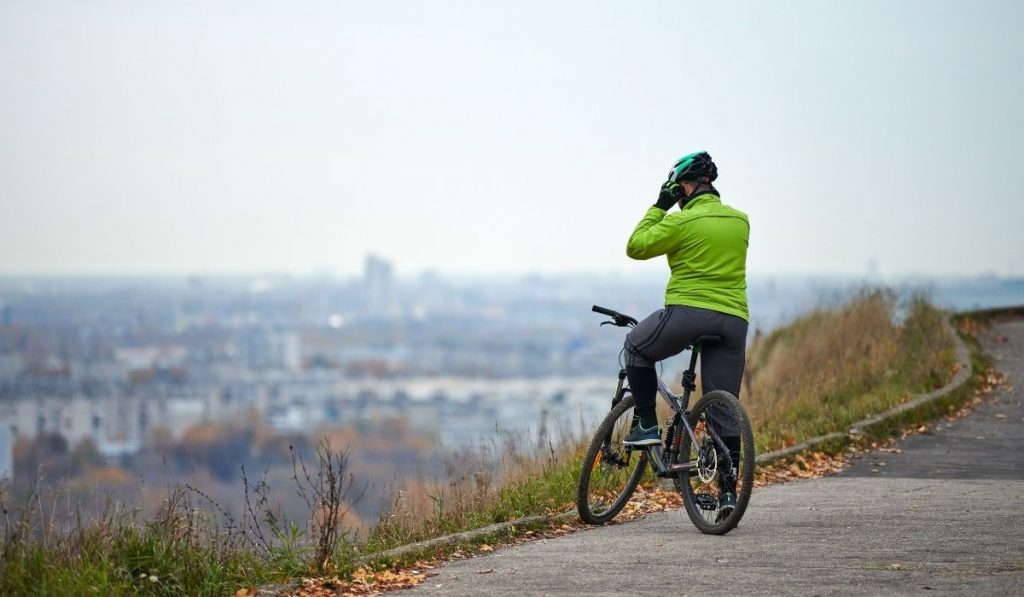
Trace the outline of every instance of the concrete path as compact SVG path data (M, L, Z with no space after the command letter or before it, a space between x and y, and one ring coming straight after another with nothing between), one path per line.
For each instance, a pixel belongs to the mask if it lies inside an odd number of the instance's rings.
M1024 594L1024 320L997 325L982 341L998 368L1009 376L1010 387L995 391L993 404L984 404L966 419L938 425L934 433L910 437L900 446L902 453L877 453L865 457L838 476L774 486L756 491L741 526L723 538L700 535L681 510L649 516L636 522L589 529L560 538L535 542L448 564L412 592L451 595L578 595L785 594Z

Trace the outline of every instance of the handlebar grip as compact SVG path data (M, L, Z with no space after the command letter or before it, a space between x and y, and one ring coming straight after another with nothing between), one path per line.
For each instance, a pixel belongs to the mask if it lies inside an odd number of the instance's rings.
M612 317L616 317L621 315L615 311L595 305L592 306L592 311L595 312Z

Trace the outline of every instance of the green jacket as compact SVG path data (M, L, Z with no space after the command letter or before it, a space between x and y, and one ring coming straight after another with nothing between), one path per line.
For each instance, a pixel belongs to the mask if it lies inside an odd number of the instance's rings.
M665 304L692 306L734 315L749 321L746 292L746 257L749 240L749 222L746 214L721 203L719 195L709 192L694 197L678 212L666 216L666 211L652 206L633 232L627 244L626 253L632 259L645 260L661 255L667 255L671 276L666 289Z

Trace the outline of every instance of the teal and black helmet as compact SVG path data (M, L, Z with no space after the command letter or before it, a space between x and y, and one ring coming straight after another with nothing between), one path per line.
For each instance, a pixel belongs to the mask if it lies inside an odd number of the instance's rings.
M669 174L668 180L673 182L688 181L695 181L709 183L715 181L718 175L717 168L707 151L702 151L686 155L678 159Z

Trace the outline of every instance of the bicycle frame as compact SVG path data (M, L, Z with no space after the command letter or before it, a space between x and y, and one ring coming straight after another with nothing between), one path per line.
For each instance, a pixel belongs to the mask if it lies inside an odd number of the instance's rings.
M698 462L689 462L678 464L670 464L673 455L679 452L682 434L676 432L681 424L694 446L702 447L702 443L696 436L695 431L690 423L688 406L691 393L696 389L695 381L696 377L695 372L697 358L700 353L700 346L691 347L690 367L683 373L683 392L678 395L672 392L662 379L658 377L658 392L674 414L667 426L669 431L665 445L655 445L642 448L643 454L651 462L658 477L672 477L682 472L692 470L698 466ZM708 426L707 431L716 446L732 465L728 450L713 427ZM626 369L621 368L613 406L623 397L623 383L626 377Z

